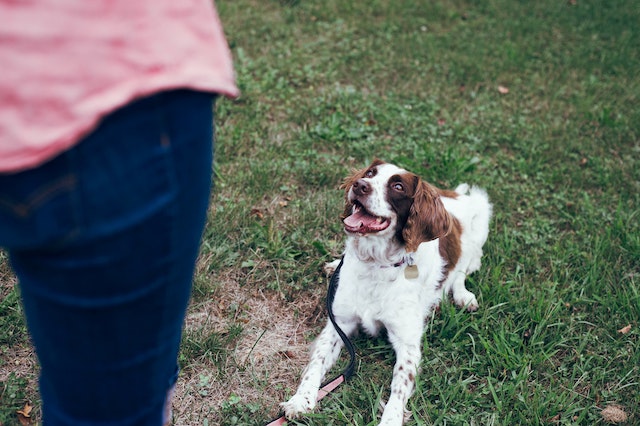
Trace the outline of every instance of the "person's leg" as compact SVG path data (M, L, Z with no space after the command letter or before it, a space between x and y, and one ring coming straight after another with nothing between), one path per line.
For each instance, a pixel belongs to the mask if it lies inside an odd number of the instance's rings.
M46 426L68 425L161 425L166 394L175 382L177 357L183 321L190 294L192 277L209 200L212 164L212 95L187 91L172 91L141 100L110 115L97 130L76 146L42 167L18 174L0 176L0 223L0 245L8 248L12 265L18 277L28 324L42 368L40 381L44 422Z

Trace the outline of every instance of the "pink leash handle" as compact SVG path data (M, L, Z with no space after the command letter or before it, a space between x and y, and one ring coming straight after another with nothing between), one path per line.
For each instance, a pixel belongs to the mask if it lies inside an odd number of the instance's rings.
M339 385L345 381L345 375L340 375L330 382L325 385L319 389L317 397L317 402L324 398L326 396L332 391L338 387ZM283 415L264 426L274 426L285 425L287 421L284 415Z

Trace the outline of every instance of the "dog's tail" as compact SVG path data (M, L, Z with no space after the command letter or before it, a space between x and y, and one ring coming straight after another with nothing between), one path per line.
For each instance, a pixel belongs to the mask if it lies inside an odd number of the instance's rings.
M461 183L455 189L456 193L462 196L469 197L469 205L473 212L470 223L470 226L480 245L483 245L488 236L489 221L490 221L493 211L493 207L489 200L487 192L482 188L476 186L472 186L466 183Z
M489 224L493 211L493 206L490 202L487 192L482 188L475 186L471 186L468 190L468 195L470 198L474 213L471 223L471 227L478 238L478 242L482 245L487 240L489 229Z
M470 187L469 184L465 183L461 183L455 188L455 192L459 194L460 195L468 195Z

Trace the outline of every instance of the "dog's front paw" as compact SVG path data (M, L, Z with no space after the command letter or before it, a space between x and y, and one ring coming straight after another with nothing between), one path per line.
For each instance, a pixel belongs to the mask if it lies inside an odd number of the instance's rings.
M285 411L285 418L294 419L300 416L299 415L310 412L315 406L316 402L315 398L308 396L296 394L292 397L286 402L280 404L281 408Z
M382 417L380 421L379 426L402 426L408 418L407 414L385 412Z
M390 407L389 411L386 409L387 405L384 401L380 400L379 402L380 406L379 406L382 416L380 422L378 426L401 426L405 423L409 421L412 415L412 412L407 410L406 408L399 410Z
M473 293L465 289L464 290L455 292L453 295L454 300L457 306L466 308L467 312L473 312L479 309L479 305L475 296Z

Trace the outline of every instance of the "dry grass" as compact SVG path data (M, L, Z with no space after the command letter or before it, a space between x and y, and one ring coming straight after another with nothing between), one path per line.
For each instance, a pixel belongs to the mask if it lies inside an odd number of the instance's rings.
M11 344L3 344L0 350L0 401L6 398L5 392L9 390L9 382L21 382L20 393L28 396L26 400L20 402L33 404L37 402L38 397L37 384L39 367L33 347L29 342L26 336L16 334L13 329L16 324L11 324L10 337L22 342L23 343ZM0 301L6 300L16 289L17 280L12 272L9 268L6 262L0 262ZM35 419L40 417L40 409L37 407L32 414ZM0 252L0 261L4 254Z
M185 334L196 333L205 335L213 333L224 333L234 322L242 324L242 331L222 366L205 359L190 360L182 370L173 404L174 410L174 424L180 426L202 424L206 418L210 424L223 424L222 406L236 395L241 396L242 404L271 408L270 413L273 418L278 414L278 404L285 398L285 389L298 381L302 369L306 363L309 346L309 338L317 332L324 305L324 288L308 293L308 297L288 302L271 290L242 286L233 276L215 278L220 281L214 298L193 303L189 310L185 324Z

